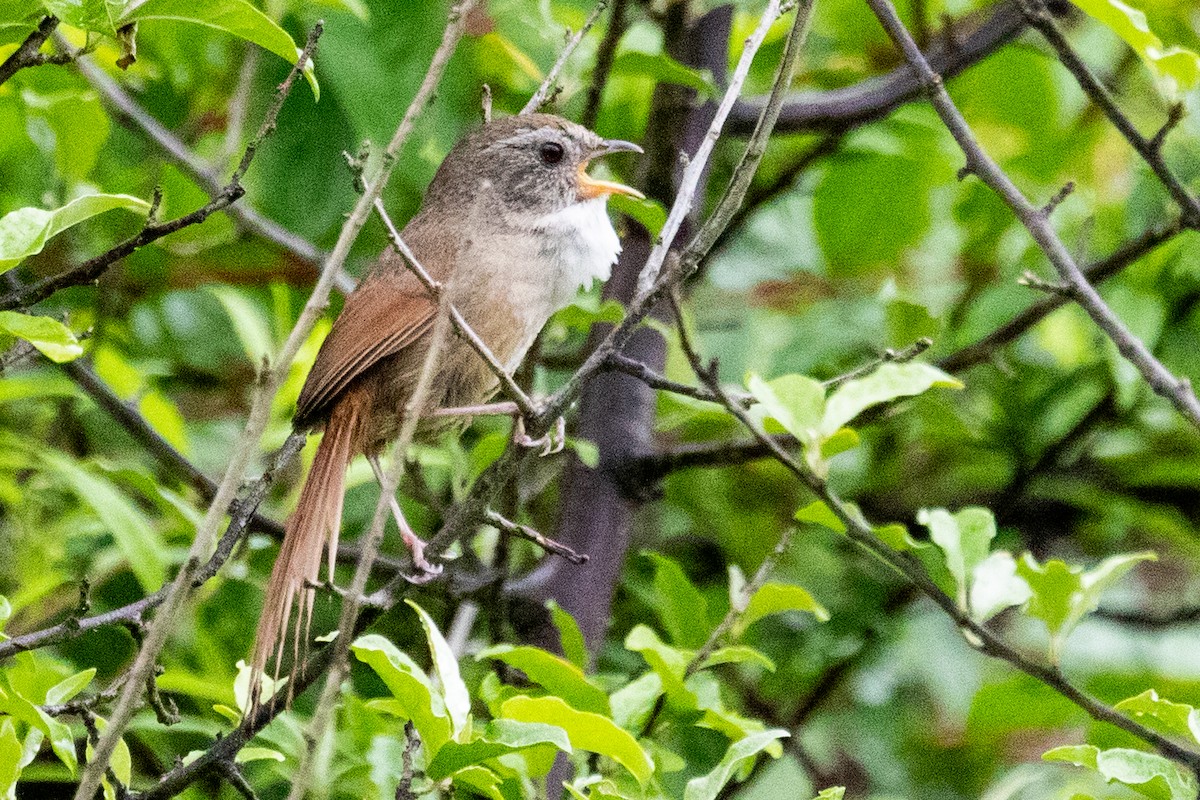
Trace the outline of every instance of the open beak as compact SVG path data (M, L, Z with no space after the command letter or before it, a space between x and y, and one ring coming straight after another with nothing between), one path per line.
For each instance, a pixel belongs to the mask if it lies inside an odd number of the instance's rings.
M633 188L617 182L596 179L586 173L586 169L589 162L585 161L579 166L578 181L578 196L583 200L614 194L622 194L638 199L644 199L644 195L639 191ZM599 157L616 152L628 152L643 153L642 148L634 143L620 140L604 140L599 148L591 154L591 158Z

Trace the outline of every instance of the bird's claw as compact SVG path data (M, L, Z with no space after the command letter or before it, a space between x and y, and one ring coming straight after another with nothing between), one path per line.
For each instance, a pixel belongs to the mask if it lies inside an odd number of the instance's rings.
M443 564L432 564L425 559L424 554L425 542L414 535L410 538L405 537L405 544L409 548L416 574L410 575L402 575L407 582L416 585L422 585L436 579L443 571Z
M566 438L565 417L559 416L549 432L541 437L535 438L531 437L525 432L524 418L517 415L513 431L513 442L520 446L531 449L540 449L540 456L544 457L561 452L565 448Z

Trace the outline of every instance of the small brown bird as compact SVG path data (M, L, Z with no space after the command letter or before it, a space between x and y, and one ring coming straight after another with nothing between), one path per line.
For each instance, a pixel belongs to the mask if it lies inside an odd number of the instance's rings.
M605 139L557 115L530 114L491 121L455 145L437 170L419 212L403 230L403 238L430 275L451 290L451 302L509 372L519 364L549 317L597 279L607 280L621 245L605 209L609 194L642 195L630 187L588 176L588 161L611 152L642 150L630 142ZM331 577L341 521L345 471L351 458L365 453L380 479L379 454L399 433L403 416L429 348L438 305L397 254L389 248L347 300L318 355L300 395L294 421L296 430L324 429L324 434L272 571L257 632L253 663L254 687L273 654L278 672L289 621L293 619L294 659L308 630L322 550L327 547ZM438 409L472 407L493 397L499 381L476 351L458 337L448 338L421 412L423 420ZM392 510L421 579L438 573L423 557L423 543L407 526L394 499ZM442 417L420 423L422 436L464 420Z

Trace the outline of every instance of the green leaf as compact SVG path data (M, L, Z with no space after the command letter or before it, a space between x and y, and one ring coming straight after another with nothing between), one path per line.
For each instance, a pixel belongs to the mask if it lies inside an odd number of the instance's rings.
M73 332L59 321L47 316L34 316L12 311L0 311L0 331L27 341L48 358L57 363L67 362L75 359L82 355L83 349Z
M406 599L406 603L417 613L427 638L434 667L441 683L441 691L447 711L453 724L453 735L457 737L468 730L471 702L467 688L461 677L457 660L452 650L433 620L423 609L410 599Z
M916 517L919 523L929 528L931 540L944 552L946 564L958 587L957 599L960 608L968 610L969 593L975 568L987 558L996 530L994 517L988 509L971 506L952 515L946 509L922 509Z
M10 686L8 694L0 692L0 715L6 714L29 725L43 733L50 742L53 750L60 760L70 771L73 776L76 772L78 765L73 736L68 726L51 716Z
M131 780L132 772L132 764L131 755L127 744L123 738L118 740L109 762L109 766L117 780L124 786L128 786ZM117 792L106 774L102 781L105 800L117 800ZM95 725L100 732L104 732L107 728L108 723L104 718L95 717ZM91 760L94 754L90 740L86 750L87 759Z
M45 702L50 705L57 705L66 703L89 685L97 672L96 668L90 668L74 674L55 685L47 691Z
M240 764L266 760L279 762L281 763L286 761L284 754L272 748L260 747L246 747L239 750L235 758L235 762Z
M1075 0L1075 4L1088 14L1110 28L1128 44L1148 66L1159 81L1168 97L1174 98L1196 86L1200 81L1200 56L1194 52L1180 47L1165 47L1159 37L1151 31L1145 13L1120 0Z
M817 796L812 799L814 800L843 800L845 792L845 787L828 787L828 788L821 790Z
M453 782L456 787L461 787L469 789L468 796L474 795L490 798L494 800L506 800L501 788L504 781L500 776L490 769L480 766L471 766L463 769L454 774Z
M0 797L4 800L16 800L16 786L21 770L21 760L23 749L12 721L4 718L0 723Z
M143 589L149 593L156 590L165 583L169 558L161 536L149 522L144 513L109 481L55 451L45 450L41 454L42 461L73 489L80 501L89 506L111 534Z
M816 524L842 534L846 533L845 523L822 501L813 501L813 502L797 511L794 516L796 521Z
M1067 762L1095 770L1109 782L1118 782L1156 800L1192 800L1197 796L1198 786L1195 776L1185 771L1169 760L1159 755L1142 751L1123 748L1103 750L1091 745L1057 747L1043 754L1043 760Z
M572 751L571 744L565 731L556 725L550 724L525 722L509 719L499 719L490 721L480 736L468 743L447 742L439 751L426 770L428 777L435 781L439 781L468 766L481 763L498 756L544 745L549 745L567 754Z
M610 714L607 694L589 681L579 667L553 654L535 647L500 644L484 650L477 655L477 659L496 659L522 671L530 681L541 686L552 694L561 698L577 709L602 714Z
M658 673L651 671L640 676L611 695L610 702L614 722L624 729L637 732L643 729L663 691L663 681Z
M144 215L149 212L150 204L138 198L121 194L94 194L80 197L54 210L25 207L9 213L0 219L0 272L6 271L28 257L42 251L46 241L65 230L90 218L114 209L127 209Z
M412 721L428 753L433 756L452 735L452 726L442 696L434 691L428 677L409 657L388 640L377 634L368 634L357 639L351 646L356 658L371 667L383 681L395 699L394 709L403 717Z
M242 293L232 287L223 285L207 285L204 289L220 302L230 320L242 346L252 366L257 370L272 353L273 345L269 324L259 307Z
M40 120L53 136L53 155L56 168L65 176L81 181L88 178L110 133L109 117L95 92L63 91L46 94L39 94L27 89L20 94L29 118Z
M651 78L657 83L676 84L696 90L701 97L708 98L716 95L716 89L711 73L690 68L663 53L649 53L630 50L622 53L613 62L612 73L618 75L639 75Z
M773 660L757 649L747 646L728 646L717 649L713 652L701 663L700 668L705 669L722 664L731 663L756 663L773 673L777 669Z
M1159 697L1155 689L1150 689L1138 695L1121 701L1115 705L1115 709L1126 713L1143 724L1149 724L1171 735L1189 738L1194 742L1200 743L1200 710L1190 705L1170 701Z
M246 0L146 0L127 11L119 20L120 25L151 20L171 20L198 24L221 30L251 42L283 58L292 64L296 64L301 52L288 34L273 21ZM310 62L303 71L316 97L319 101L319 87Z
M663 690L674 703L684 708L695 708L697 703L696 695L683 684L687 665L694 654L668 645L661 640L655 631L643 624L638 624L627 634L624 644L625 648L631 651L640 653L653 670L661 678Z
M41 0L42 5L66 24L83 30L96 32L115 37L117 25L116 20L128 0Z
M969 598L969 606L972 617L980 622L984 622L1007 608L1025 603L1030 597L1031 591L1026 581L1017 575L1016 563L1011 553L1004 551L998 551L990 555L975 567L972 574Z
M734 628L734 635L739 636L754 623L766 616L791 611L799 611L813 614L820 622L829 620L829 612L811 596L808 591L798 586L776 582L767 582L751 598L744 612L739 616Z
M551 615L551 619L559 633L560 639L560 645L566 658L582 670L587 669L589 656L583 636L573 616L551 598L546 605ZM0 629L2 629L2 621L0 621Z
M779 740L791 736L786 730L772 729L760 733L752 734L732 744L716 767L706 775L692 779L687 783L684 794L684 800L715 800L737 771L745 764L753 759L761 752Z
M934 387L963 388L962 383L936 367L921 362L891 363L883 364L866 376L848 381L833 391L826 401L823 419L820 424L820 430L824 437L831 436L869 407L903 397L918 395Z
M654 562L655 572L653 581L654 597L654 610L673 643L678 646L696 649L703 645L711 630L707 617L707 604L702 594L684 573L678 562L660 554L648 551L642 553Z
M664 206L658 201L649 198L639 199L626 195L612 195L609 199L608 205L611 210L617 213L626 215L634 220L647 230L651 240L657 239L666 222L668 214Z
M522 695L505 701L501 709L502 717L519 721L559 726L566 732L572 748L585 750L609 757L629 771L643 787L649 781L654 770L654 764L631 735L608 718L597 714L575 710L559 698L551 697L534 698Z
M1030 553L1024 554L1017 566L1017 572L1028 584L1032 594L1025 608L1025 613L1044 622L1051 635L1050 658L1057 664L1062 644L1082 617L1097 607L1101 594L1140 561L1156 559L1152 552L1112 556L1092 570L1085 572L1079 567L1072 567L1057 559L1039 565Z
M825 390L821 383L805 376L796 374L785 375L766 382L755 374L750 374L746 382L747 387L770 419L774 419L782 428L807 446L818 441L818 428L825 410Z

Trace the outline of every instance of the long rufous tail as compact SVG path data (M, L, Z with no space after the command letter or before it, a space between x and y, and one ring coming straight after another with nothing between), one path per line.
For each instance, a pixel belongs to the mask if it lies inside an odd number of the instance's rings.
M314 598L313 585L318 582L322 549L328 548L329 575L332 579L342 515L345 474L349 460L355 455L366 399L361 390L345 392L332 410L296 509L287 522L285 536L272 570L256 635L251 672L252 709L257 710L262 676L266 674L267 663L274 657L276 678L279 672L291 622L292 653L291 684L299 670L302 653L309 634ZM290 685L286 696L290 699L292 690Z

